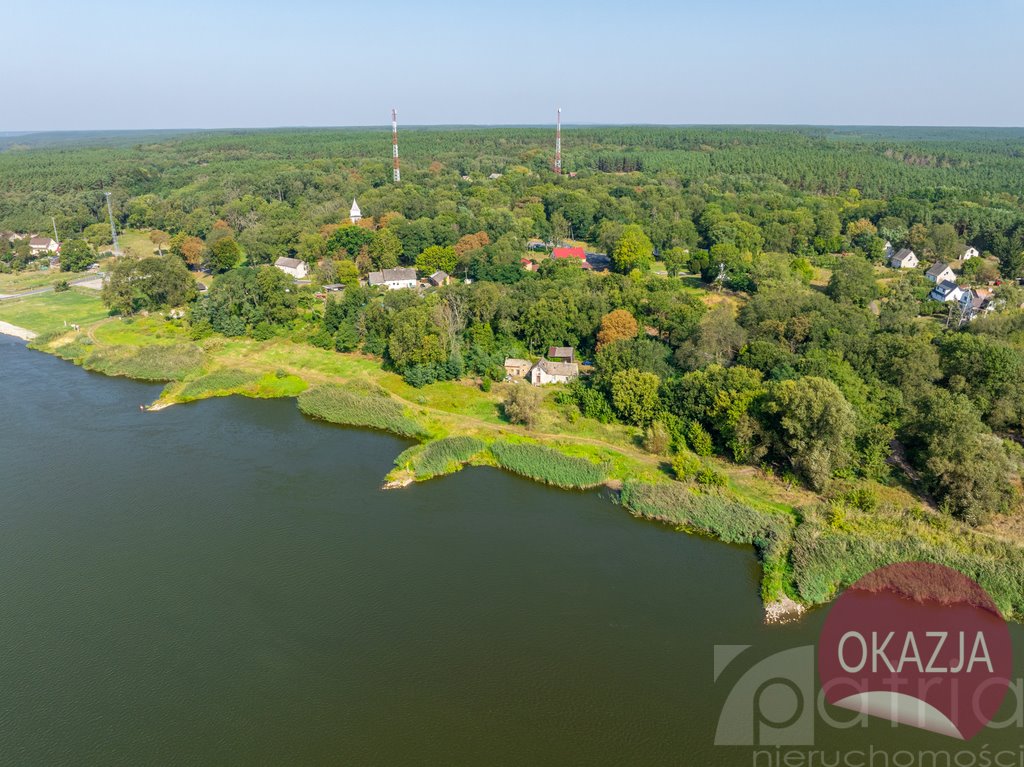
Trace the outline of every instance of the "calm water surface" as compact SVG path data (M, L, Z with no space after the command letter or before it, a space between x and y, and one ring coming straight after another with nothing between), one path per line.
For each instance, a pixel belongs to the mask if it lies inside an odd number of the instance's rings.
M145 414L137 406L156 397L161 387L93 375L0 335L0 762L7 764L469 764L751 764L750 750L714 747L714 727L727 690L712 680L714 644L751 644L759 655L815 641L824 610L795 627L763 628L753 552L696 538L633 519L601 495L556 491L489 469L476 469L400 491L380 491L382 478L406 443L380 434L332 427L306 420L291 401L213 400ZM950 741L878 723L855 733L820 732L823 747L947 747ZM1021 731L1011 729L986 740L1017 748Z

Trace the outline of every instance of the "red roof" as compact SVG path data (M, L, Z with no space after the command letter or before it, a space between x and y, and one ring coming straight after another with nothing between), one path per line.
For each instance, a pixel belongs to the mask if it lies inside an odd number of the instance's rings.
M577 258L585 262L586 257L585 250L581 247L557 247L553 249L552 256L557 259L560 258Z

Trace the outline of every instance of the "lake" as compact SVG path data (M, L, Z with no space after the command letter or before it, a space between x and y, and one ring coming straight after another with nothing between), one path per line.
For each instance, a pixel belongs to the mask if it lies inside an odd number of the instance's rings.
M484 467L397 491L381 491L381 481L407 443L385 435L316 423L300 415L293 400L257 401L234 397L140 413L162 387L92 374L0 335L0 761L6 764L468 764L751 764L751 751L713 745L716 722L728 689L713 682L715 644L750 644L758 656L814 642L826 611L818 609L796 626L765 627L758 595L759 569L752 551L690 536L634 519L600 493L561 492ZM949 739L877 722L857 731L819 730L818 744L834 749L883 744L893 748L950 747ZM984 741L1017 749L1020 730L1003 730Z

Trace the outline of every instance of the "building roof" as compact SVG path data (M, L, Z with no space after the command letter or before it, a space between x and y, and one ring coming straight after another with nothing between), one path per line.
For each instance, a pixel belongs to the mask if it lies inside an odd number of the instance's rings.
M56 244L52 238L41 236L35 236L30 239L30 246L49 247L51 243Z
M416 281L416 270L412 268L394 268L368 273L368 281L370 285L381 285L391 282L412 281Z
M305 266L305 262L299 259L284 257L279 257L275 262L275 266L279 268L288 268L295 269L301 266Z
M524 359L516 358L506 358L504 362L504 367L531 367L530 361Z
M429 280L436 285L439 285L449 279L449 275L443 270L439 270L434 273L430 275Z
M574 347L561 347L553 346L549 347L548 354L549 357L574 357Z
M947 264L939 262L935 264L927 270L926 275L934 277L938 277L951 267Z
M936 294L944 297L949 295L960 288L955 282L949 281L943 281L934 288L932 292Z
M361 211L359 207L355 198L354 197L350 212L350 218L361 217Z
M577 376L579 369L577 363L556 362L545 359L541 359L532 367L538 368L548 375L555 376Z
M581 260L581 261L586 259L586 253L582 247L555 247L552 252L552 257L557 259L570 258L576 258Z

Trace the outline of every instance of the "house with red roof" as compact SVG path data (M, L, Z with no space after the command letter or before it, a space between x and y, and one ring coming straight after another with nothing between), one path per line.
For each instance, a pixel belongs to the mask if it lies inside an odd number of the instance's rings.
M556 259L566 259L575 258L584 263L586 259L586 253L582 247L555 247L552 252L552 257Z

